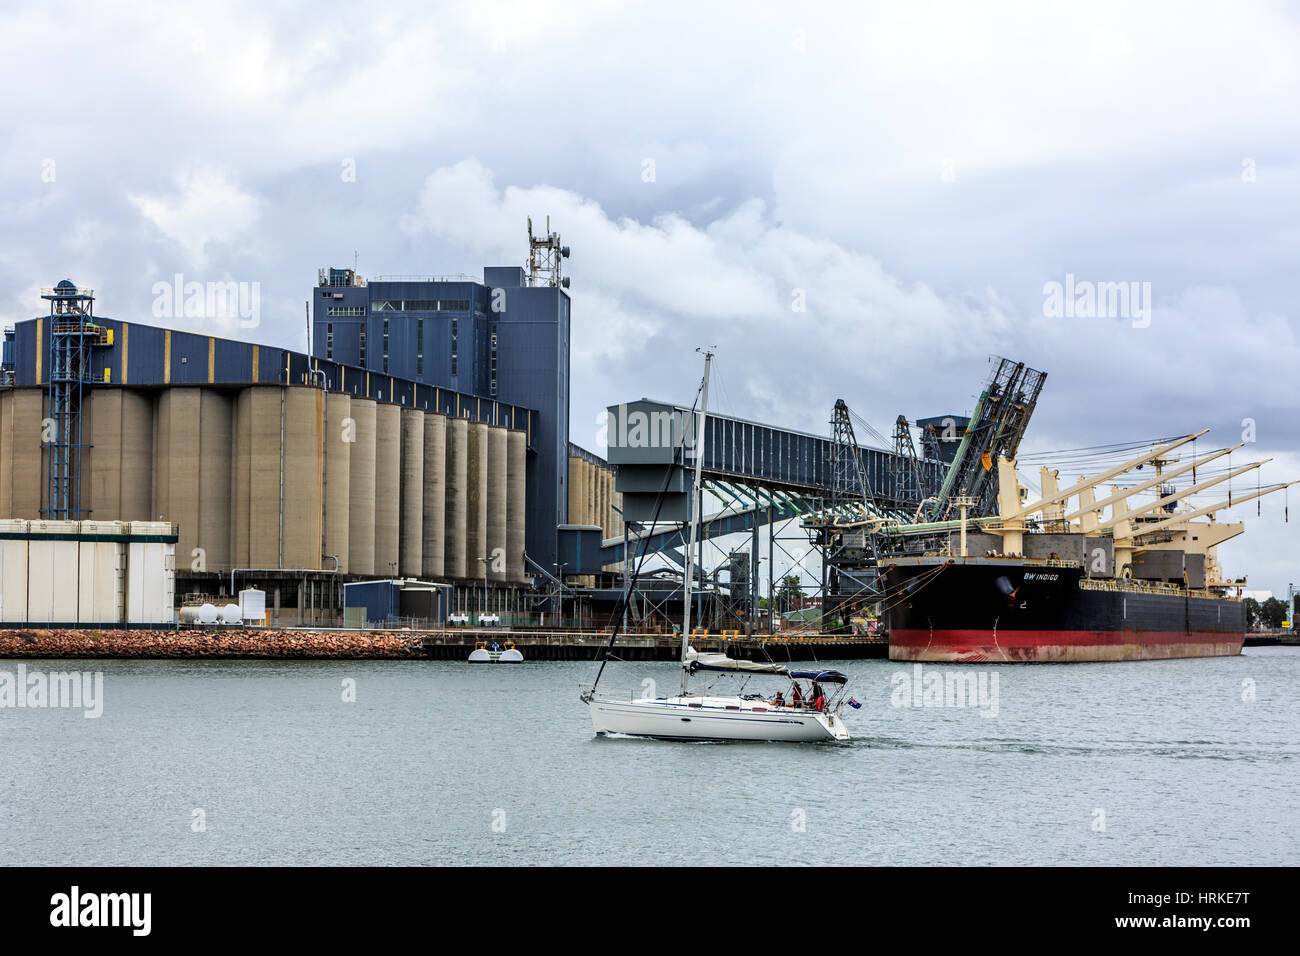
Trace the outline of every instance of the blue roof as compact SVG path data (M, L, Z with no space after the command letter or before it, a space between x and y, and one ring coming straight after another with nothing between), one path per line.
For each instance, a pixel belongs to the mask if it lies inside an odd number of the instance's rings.
M843 684L847 683L847 677L840 672L832 670L819 670L797 671L790 670L788 675L794 679L807 679L815 682Z

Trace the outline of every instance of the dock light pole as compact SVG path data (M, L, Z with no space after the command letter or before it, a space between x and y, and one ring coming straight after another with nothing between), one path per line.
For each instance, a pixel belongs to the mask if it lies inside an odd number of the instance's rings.
M490 558L481 556L478 560L483 564L483 578L484 588L482 602L482 610L480 616L480 626L484 626L482 618L486 616L487 610L488 575Z
M630 578L631 558L629 550L630 538L630 532L632 525L637 524L637 533L641 533L639 523L630 522L621 508L611 504L611 508L619 514L623 521L624 526L623 539L624 546L623 557L623 575L624 599L621 629L626 632L628 625L628 611L631 597L630 588Z
M567 567L567 562L553 563L553 565L557 570L556 578L559 583L559 590L558 592L559 598L560 627L564 627L563 610L564 588L563 575L564 577L564 568Z

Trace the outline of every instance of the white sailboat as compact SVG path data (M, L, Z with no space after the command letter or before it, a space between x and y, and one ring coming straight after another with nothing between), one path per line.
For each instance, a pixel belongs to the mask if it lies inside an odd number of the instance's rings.
M857 708L858 702L845 698L846 676L836 671L815 668L795 670L780 664L738 660L719 653L699 654L690 645L693 566L702 502L701 483L711 352L706 352L695 446L695 473L692 494L690 543L686 554L684 584L684 616L681 650L681 682L679 694L671 697L637 696L620 697L596 691L603 665L594 684L582 687L581 698L588 706L597 735L617 734L679 740L727 740L808 742L851 739L840 713L845 702ZM744 692L749 681L760 675L780 676L792 680L789 700L781 690L770 696ZM693 692L687 688L690 677L740 680L736 694L714 693L710 682ZM811 682L806 692L799 681Z

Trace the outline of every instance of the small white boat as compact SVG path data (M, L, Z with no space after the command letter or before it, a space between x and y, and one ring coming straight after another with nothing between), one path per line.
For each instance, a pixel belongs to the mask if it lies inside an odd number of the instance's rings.
M494 641L490 646L485 642L479 641L469 656L468 663L503 663L522 662L524 658L521 652L517 649L512 641L507 641L504 647Z
M668 740L783 740L806 743L822 740L850 740L849 731L839 713L841 701L837 700L818 709L814 702L795 704L784 700L784 696L766 697L760 695L716 696L706 693L673 697L618 698L608 695L590 695L586 700L591 711L591 723L598 735L619 734ZM820 678L814 685L820 692L820 682L845 682L839 671L788 671L790 678Z
M657 698L621 698L584 689L583 699L588 703L596 735L618 734L680 740L739 740L808 742L851 739L840 714L847 678L839 672L826 669L792 670L783 665L734 660L722 654L698 654L691 648L684 669L691 676L703 671L744 678L759 674L781 675L792 679L792 698L787 702L783 691L769 697L758 694L719 695L705 690L699 693ZM811 689L805 694L797 681L809 680ZM822 685L839 687L828 694Z
M618 634L616 626L593 683L580 688L580 697L586 703L597 735L620 734L664 739L809 742L851 739L839 712L845 702L856 709L861 704L843 694L848 679L840 672L824 669L792 670L781 664L735 660L721 653L700 654L690 647L693 565L701 513L701 472L712 353L706 352L702 383L689 545L685 553L683 584L684 617L681 648L681 684L677 697L619 697L596 691ZM743 693L747 680L761 674L786 676L792 680L790 701L780 691L770 697ZM741 680L737 695L715 695L708 686L695 693L688 693L688 678L704 672ZM809 680L811 689L804 691L798 680ZM624 608L632 585L625 585Z
M731 740L808 742L851 739L839 714L802 711L772 706L765 700L752 701L734 697L689 696L617 702L607 698L593 698L590 702L593 724L598 735L617 734L679 740Z

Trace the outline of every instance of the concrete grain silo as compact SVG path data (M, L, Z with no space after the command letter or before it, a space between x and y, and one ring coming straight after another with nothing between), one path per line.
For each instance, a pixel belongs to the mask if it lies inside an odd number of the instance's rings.
M508 447L507 429L491 425L487 430L486 510L486 543L485 554L489 559L488 579L493 582L504 583L507 579L506 559L507 537L507 487Z
M197 451L198 468L197 483L198 519L197 546L203 549L203 565L207 571L231 566L231 488L233 457L234 399L226 393L211 389L201 389L199 396L198 410ZM183 551L178 542L177 561L183 566L193 566L194 560L191 551Z
M601 525L602 536L610 534L610 473L602 468L597 468L596 473L599 480L599 488L601 492L597 498L597 506L595 506L595 523Z
M177 524L179 534L175 555L183 567L191 567L194 560L192 552L201 546L199 539L200 415L201 393L199 388L174 388L159 394L154 435L152 512L155 519Z
M7 460L0 463L7 475L7 486L0 502L8 505L7 517L35 520L40 519L41 495L47 476L42 449L42 420L44 416L44 395L38 389L17 389L7 392L3 425L6 437ZM31 480L36 476L41 476L39 481Z
M13 390L0 390L0 515L7 516L10 509L13 489L12 468L12 438Z
M147 463L149 451L152 447L156 408L148 395L136 392L128 392L122 396L121 419L121 452L122 458L120 500L120 509L116 519L123 521L149 521L157 517L150 514L152 491ZM234 407L232 402L232 427Z
M571 456L569 462L568 509L568 518L571 523L582 523L581 498L580 490L581 484L581 471L582 459Z
M399 530L400 551L399 572L402 576L418 577L424 572L422 559L424 526L423 519L425 462L424 457L425 413L417 409L403 408L400 413L401 431L400 523Z
M468 523L467 488L468 484L468 421L460 418L449 418L446 440L446 487L445 538L446 544L444 573L447 578L460 579L466 578Z
M0 390L0 516L9 517L12 506L14 488L13 473L13 457L14 453L13 434L14 390Z
M148 394L122 389L102 389L91 392L90 435L95 447L87 465L83 464L83 499L92 512L113 520L142 521L157 517L152 512L152 473L154 402ZM232 436L228 445L227 479L229 482L234 449ZM227 525L225 552L230 551L230 529ZM234 403L230 400L230 411L232 428ZM5 500L2 483L0 485L0 502Z
M325 396L322 390L304 387L292 387L281 390L284 396L284 446L282 454L282 518L283 556L280 568L319 568L321 564L322 493L322 457L324 405Z
M250 387L241 393L236 413L236 466L237 482L246 478L246 484L237 490L237 504L242 504L247 516L246 527L237 529L236 535L246 534L247 554L235 553L239 566L253 568L277 568L282 566L282 534L285 517L280 503L285 492L282 479L282 438L285 431L284 418L286 407L285 389L275 386Z
M323 444L325 476L325 512L322 549L323 567L327 569L333 567L333 561L324 560L324 555L332 555L337 559L339 572L346 574L350 572L350 505L351 453L355 444L347 439L354 433L354 425L349 421L352 417L352 398L347 394L332 393L327 396L326 405L325 439Z
M525 548L526 484L526 439L524 431L512 430L507 434L507 469L506 523L507 577L511 583L522 584L528 581L523 556Z
M468 425L467 448L467 478L466 499L467 521L466 548L466 576L482 581L484 574L483 559L487 558L487 541L488 425L471 421Z
M252 401L251 390L245 389L240 392L235 400L232 475L232 506L231 553L233 566L250 567L250 534L249 527L251 504L249 495L251 484L251 429L249 425Z
M375 514L375 573L385 577L392 576L397 572L400 546L399 539L401 477L400 471L401 449L401 407L386 403L378 403L376 407L376 437L374 502Z
M445 532L447 455L446 451L448 424L446 416L426 411L424 426L424 469L422 518L423 522L422 573L425 578L440 578L444 576L446 543Z
M349 569L352 574L371 575L375 573L375 506L377 405L373 400L354 398L351 403L350 416L352 420L350 435L352 442L349 465L350 480L349 491Z

